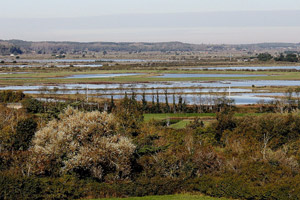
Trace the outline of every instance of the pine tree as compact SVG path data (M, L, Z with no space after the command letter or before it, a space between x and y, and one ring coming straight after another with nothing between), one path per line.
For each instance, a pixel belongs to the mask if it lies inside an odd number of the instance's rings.
M156 112L159 113L160 113L160 108L159 95L158 91L157 90L156 104Z
M181 112L183 111L183 107L182 103L183 105L183 100L181 95L179 96L178 105L178 111Z
M155 101L154 100L155 98L153 93L152 98L152 103L151 108L151 112L154 113L156 112L155 107Z
M111 95L111 99L109 108L109 112L112 112L115 107L116 107L114 101L113 95Z
M165 109L165 113L169 113L170 111L170 107L168 101L168 94L166 89L165 92L165 102L166 104Z
M147 100L146 102L145 92L143 92L142 97L142 108L143 112L146 112L148 109Z
M177 108L176 103L175 94L173 94L173 113L176 113Z

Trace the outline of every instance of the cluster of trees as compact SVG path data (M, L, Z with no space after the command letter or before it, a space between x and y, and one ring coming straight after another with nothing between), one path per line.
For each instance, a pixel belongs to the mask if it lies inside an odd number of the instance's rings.
M281 53L279 57L273 57L271 54L267 53L260 53L257 57L259 61L269 61L273 59L276 61L293 62L297 62L299 61L298 54L293 53L289 53L285 54Z
M265 112L276 113L283 113L288 112L286 113L294 112L300 109L300 87L295 87L297 88L290 88L285 91L285 96L281 99L279 99L267 102L263 100L259 101L257 104L259 108L258 112L265 113Z
M24 111L12 109L6 107L0 104L0 152L10 152L23 150L27 150L30 144L32 138L37 128L37 123L33 116L28 114Z
M260 53L257 57L259 61L269 61L273 59L273 56L271 54L267 53Z
M299 59L297 54L291 54L283 55L285 54L280 54L280 56L273 59L276 61L280 61L291 62L298 62L299 60Z
M234 100L229 99L224 96L218 97L220 96L215 96L211 94L210 97L203 97L201 94L195 95L193 101L196 102L192 105L188 105L184 94L175 94L169 95L167 90L165 90L164 94L159 94L157 90L157 92L152 94L152 101L149 103L146 98L146 94L144 92L141 96L141 102L136 105L145 113L201 113L216 112L220 111L225 107L229 106L234 109ZM137 101L137 95L133 92L130 97L132 101ZM125 98L129 98L127 94L125 92ZM161 96L163 96L163 102L161 102ZM172 98L170 103L170 95Z

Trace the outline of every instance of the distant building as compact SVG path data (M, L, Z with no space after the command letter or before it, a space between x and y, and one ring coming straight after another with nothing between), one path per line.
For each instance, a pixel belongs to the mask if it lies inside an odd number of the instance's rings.
M23 108L22 104L20 103L8 103L7 106L9 108L15 109L19 109Z

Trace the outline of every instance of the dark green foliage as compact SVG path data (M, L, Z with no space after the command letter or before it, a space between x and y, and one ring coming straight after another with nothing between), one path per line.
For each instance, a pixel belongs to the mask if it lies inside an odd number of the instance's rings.
M23 99L25 98L25 94L23 92L19 91L18 91L5 90L0 92L0 102L7 103L12 103L19 102Z
M295 54L287 54L285 60L289 62L298 62L299 60L297 55Z
M178 107L178 112L182 112L183 108L183 99L181 95L180 95L178 100L178 104L177 109Z
M12 199L33 200L52 199L50 200L71 199L76 199L81 198L85 196L84 188L81 182L77 179L70 176L60 177L62 178L47 178L25 177L14 174L4 173L0 172L0 199Z
M41 102L36 99L30 98L26 98L28 99L25 99L22 103L24 107L28 113L38 113L42 112L43 108L42 102Z
M37 124L34 120L33 118L28 118L18 122L16 128L16 134L13 146L15 150L26 150L28 149L32 138L37 128Z
M127 94L124 99L120 102L119 106L115 109L114 113L117 119L117 121L121 126L120 125L120 130L123 134L127 135L136 136L139 134L140 130L139 131L140 126L143 121L143 113L138 103L135 98L135 94L130 98L127 97Z
M160 113L161 109L160 110L160 105L159 94L157 90L156 101L156 107L155 111L156 113Z
M164 111L165 113L169 113L170 112L170 108L168 100L168 93L166 89L165 91L165 107Z
M110 104L108 110L109 114L110 113L115 109L116 105L115 105L113 96L111 96L111 99Z
M221 140L222 136L225 131L231 131L236 127L236 123L232 112L228 112L226 109L224 112L217 113L217 117L216 115L217 121L215 125L215 128L216 132L215 138L219 143Z
M148 105L146 99L145 92L143 92L142 97L142 108L143 112L146 112L148 109Z
M272 59L273 58L271 54L267 53L260 53L257 57L259 61L268 61Z
M298 56L297 54L288 54L285 56L284 54L280 54L280 56L275 58L275 61L279 61L292 62L297 62L299 61Z

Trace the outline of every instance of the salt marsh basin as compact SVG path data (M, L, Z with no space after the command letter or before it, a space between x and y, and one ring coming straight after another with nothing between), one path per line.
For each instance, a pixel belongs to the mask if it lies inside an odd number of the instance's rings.
M158 76L153 76L153 78L190 78L213 77L256 77L263 76L267 76L269 75L255 74L162 74Z
M74 75L63 77L60 78L65 79L71 79L75 78L73 79L84 78L102 78L115 77L124 76L128 76L143 75L139 73L125 73L123 74L82 74Z

